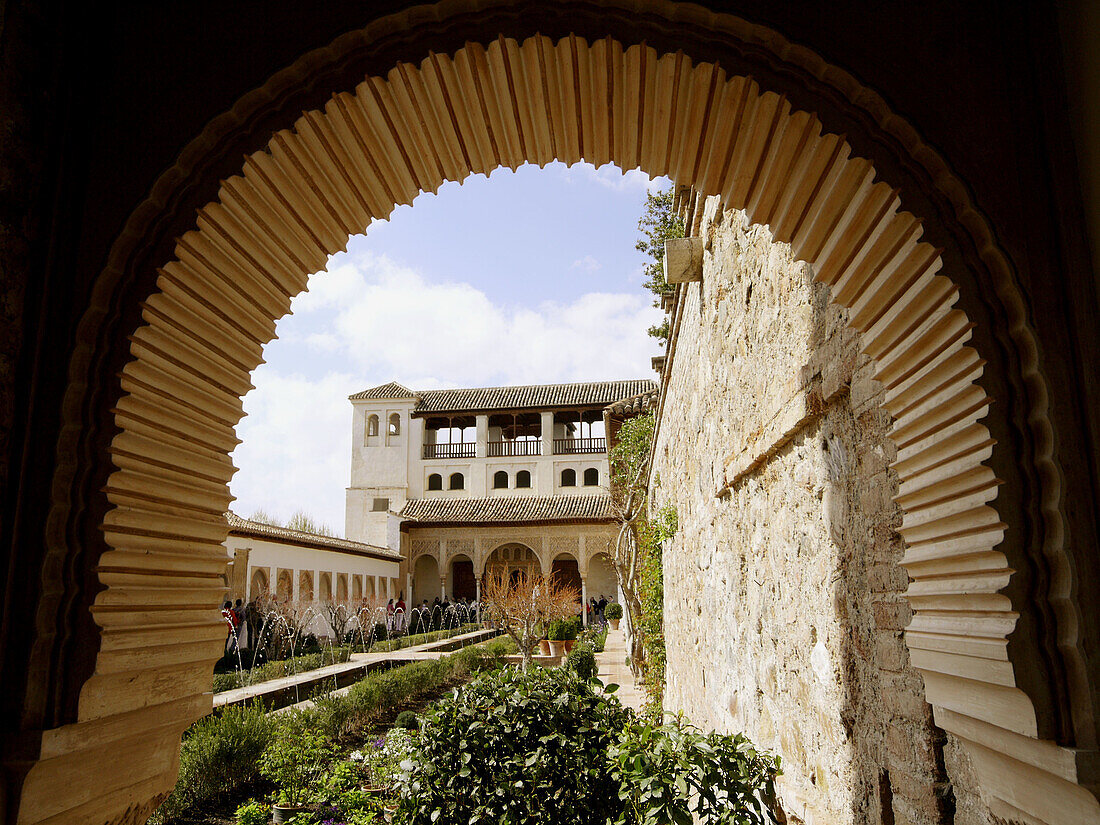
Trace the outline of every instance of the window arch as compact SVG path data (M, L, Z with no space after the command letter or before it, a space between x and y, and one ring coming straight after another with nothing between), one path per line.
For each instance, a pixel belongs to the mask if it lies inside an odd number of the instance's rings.
M531 488L531 475L529 471L523 470L516 473L516 488Z
M597 486L599 483L599 470L596 468L589 468L584 470L583 481L585 486Z
M401 417L399 413L394 413L389 416L388 427L388 434L391 436L395 436L400 435L401 427Z
M427 490L442 490L442 476L436 472L428 476Z
M508 472L501 470L494 473L493 480L493 488L495 489L508 488Z
M464 489L464 475L461 473L454 473L450 476L449 483L449 489L454 490L460 490Z
M367 424L366 435L369 437L377 436L379 431L379 417L373 413L367 420Z
M568 468L561 471L561 477L560 486L565 487L574 487L577 483L576 470Z

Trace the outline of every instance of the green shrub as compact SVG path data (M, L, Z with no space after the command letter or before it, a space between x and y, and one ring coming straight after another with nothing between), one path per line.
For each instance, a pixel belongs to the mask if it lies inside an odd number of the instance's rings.
M609 776L603 756L633 715L612 696L600 692L565 669L520 671L508 668L482 675L428 711L420 735L420 747L402 767L409 771L398 779L398 821L413 825L488 825L503 822L520 825L553 821L562 825L601 823L619 813L618 784Z
M411 730L415 730L419 728L419 720L417 715L414 711L406 710L398 714L394 723L395 727Z
M566 664L580 679L587 680L597 675L598 669L594 653L589 645L583 642L579 642L567 655Z
M257 761L274 736L274 720L266 714L261 702L226 708L220 715L207 717L195 723L186 734L181 747L179 776L176 786L159 808L151 821L162 822L181 816L193 808L223 799L239 789L260 779Z
M663 825L667 823L698 823L702 825L763 825L776 822L773 812L776 806L774 780L779 772L779 758L758 751L743 735L703 734L680 717L664 725L653 725L639 721L627 726L616 745L609 750L610 773L619 785L618 795L624 806L614 825Z
M251 800L246 803L238 807L235 812L236 821L236 825L267 825L270 812L270 805L255 800Z
M620 603L609 603L604 610L605 619L612 620L621 619L623 615L623 609Z
M260 772L278 786L277 797L279 803L291 806L303 804L308 801L334 754L333 746L323 732L313 724L313 713L292 710L279 716L275 736L265 749L259 761Z
M374 624L373 639L375 643L387 640L388 636L388 632L386 624L381 622Z
M579 619L557 619L550 622L547 632L547 639L555 641L565 641L574 640L578 637L581 627L581 623Z

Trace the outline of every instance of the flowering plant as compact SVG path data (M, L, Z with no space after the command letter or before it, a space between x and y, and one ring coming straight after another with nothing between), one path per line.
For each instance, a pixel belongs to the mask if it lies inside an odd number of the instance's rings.
M417 748L416 736L404 728L393 728L383 737L378 738L365 748L362 755L363 761L369 772L372 784L387 789L392 787L401 769L401 763L410 757Z

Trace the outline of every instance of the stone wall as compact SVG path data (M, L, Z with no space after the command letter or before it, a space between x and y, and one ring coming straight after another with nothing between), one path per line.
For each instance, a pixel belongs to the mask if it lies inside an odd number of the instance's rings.
M944 766L944 734L933 726L920 677L910 667L902 633L910 612L902 596L909 580L902 567L895 475L887 468L896 453L886 434L891 419L879 405L881 389L847 324L846 311L830 304L828 287L813 283L810 266L794 262L788 245L774 243L766 227L749 227L740 212L721 212L715 199L708 200L700 230L706 249L703 282L683 286L655 450L654 502L678 507L680 529L665 555L666 636L668 652L667 708L683 710L702 727L741 732L782 756L781 794L789 819L813 824L988 822L972 785L954 788ZM965 754L950 750L956 770L966 774Z

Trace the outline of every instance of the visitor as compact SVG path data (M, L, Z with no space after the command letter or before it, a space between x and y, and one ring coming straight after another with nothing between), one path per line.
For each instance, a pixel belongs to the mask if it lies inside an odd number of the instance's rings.
M242 598L238 598L233 608L235 644L238 650L247 646L248 639L245 623L245 612ZM242 643L242 632L244 632L245 638Z
M386 624L388 633L393 631L394 627L394 616L395 610L394 601L391 597L387 603L386 612Z
M398 633L404 633L406 622L407 617L406 612L406 604L403 600L403 591L399 596L395 606L395 625Z
M602 593L598 603L598 612L601 618L603 618L608 602Z

